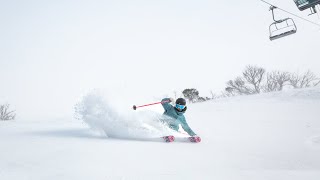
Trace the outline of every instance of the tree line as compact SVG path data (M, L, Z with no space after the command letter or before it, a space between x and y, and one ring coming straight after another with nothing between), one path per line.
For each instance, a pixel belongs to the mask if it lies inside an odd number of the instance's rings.
M282 91L285 86L292 88L303 88L312 87L316 86L320 84L320 79L314 73L309 70L301 74L297 73L292 73L285 71L274 71L268 72L262 67L248 65L244 70L241 76L236 77L234 80L230 80L226 83L227 87L225 88L226 94L230 96L239 95L243 95L258 94L262 92L267 92Z
M303 88L312 87L316 86L320 84L320 78L315 75L314 73L309 70L303 73L293 73L285 71L275 71L267 72L264 68L256 66L250 65L246 66L241 75L232 80L227 81L226 86L223 92L219 95L215 94L211 91L211 98L207 97L203 97L199 96L199 92L197 89L193 88L183 90L182 95L192 103L201 102L212 99L241 95L245 95L258 94L262 92L267 93L265 92L283 91L284 87L293 88Z

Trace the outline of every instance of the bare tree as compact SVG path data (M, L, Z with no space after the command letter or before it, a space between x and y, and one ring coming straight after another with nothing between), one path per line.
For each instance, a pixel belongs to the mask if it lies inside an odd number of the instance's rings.
M15 112L16 111L10 111L9 109L10 105L8 104L3 104L5 105L0 105L0 120L14 120L16 115Z
M247 95L252 94L255 92L252 89L247 86L246 87L246 83L243 78L239 77L238 76L235 80L231 80L227 82L227 87L224 89L231 95L237 95L235 94L243 95Z
M211 96L211 99L217 99L218 96L211 90L210 92Z
M279 89L278 86L277 82L272 78L269 76L267 76L266 84L263 86L263 91L266 92L270 92L277 91Z
M235 96L237 94L232 93L234 92L229 92L226 90L227 91L222 91L220 96L218 96L218 98L222 98Z
M291 85L295 88L299 88L300 76L296 73L295 73L291 75L290 80L289 79L290 85Z
M316 75L309 70L308 71L301 75L300 75L296 73L291 75L290 80L290 84L295 88L304 88L312 86L315 86L319 84L319 82L315 82L313 81L318 81L320 79L316 77ZM314 82L313 84L311 83Z
M197 102L203 102L207 100L207 98L201 97L200 96L197 100Z
M242 77L238 77L234 80L231 80L227 82L227 86L225 89L226 93L227 91L228 96L240 95L244 95L255 94L260 93L261 89L262 88L263 88L262 82L264 78L266 72L264 68L261 68L256 66L252 66L248 65L245 69L242 74Z
M286 84L287 83L290 81L291 77L290 73L288 72L274 71L272 72L267 74L267 80L266 84L265 84L263 89L265 92L280 91L281 91Z
M291 85L295 88L303 88L312 86L316 86L320 84L320 78L316 77L315 74L308 70L308 71L301 75L296 73L292 74L288 72L277 71L273 71L270 73L266 73L265 69L260 67L250 65L246 67L241 76L227 82L226 84L227 86L224 93L222 93L221 97L226 97L238 95L244 95L255 94L260 93L261 90L265 92L280 91L287 85ZM266 80L264 79L266 75Z
M255 66L249 66L251 65L247 66L243 73L243 77L244 77L246 81L254 87L254 92L252 93L260 93L261 85L261 83L264 77L265 72L266 72L264 68L262 68Z

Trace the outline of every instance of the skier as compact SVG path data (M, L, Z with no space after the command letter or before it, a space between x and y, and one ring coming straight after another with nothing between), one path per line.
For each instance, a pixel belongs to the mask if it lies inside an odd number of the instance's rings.
M165 111L164 114L165 115L171 118L167 118L163 120L163 121L168 124L169 127L174 130L177 131L179 130L179 125L183 126L182 127L190 136L194 137L198 137L192 130L187 123L185 118L184 114L187 109L186 102L186 100L182 98L178 98L175 102L175 106L173 107L170 103L170 102L174 102L174 99L172 98L166 98L162 99L161 103Z

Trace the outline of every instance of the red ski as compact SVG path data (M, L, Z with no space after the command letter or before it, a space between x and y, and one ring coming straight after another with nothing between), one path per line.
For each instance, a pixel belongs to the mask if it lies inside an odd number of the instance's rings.
M190 142L198 143L201 142L201 138L197 136L193 136L188 138Z
M166 136L162 137L165 141L166 142L175 142L173 141L182 142L188 142L197 143L201 142L201 138L197 136L187 137L175 137L171 135L170 136Z
M166 142L173 142L175 139L175 137L171 135L162 137L165 141Z

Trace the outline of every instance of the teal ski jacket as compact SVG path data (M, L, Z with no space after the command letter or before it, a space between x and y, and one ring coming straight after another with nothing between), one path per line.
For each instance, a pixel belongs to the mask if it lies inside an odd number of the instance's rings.
M179 112L181 111L176 110L170 103L170 100L169 98L165 98L161 100L164 101L169 101L169 102L162 103L162 105L165 111L164 114L165 115L171 118L165 118L164 121L168 124L170 128L176 131L180 130L179 129L179 125L191 136L197 135L192 131L192 130L187 123L184 115L185 111Z

